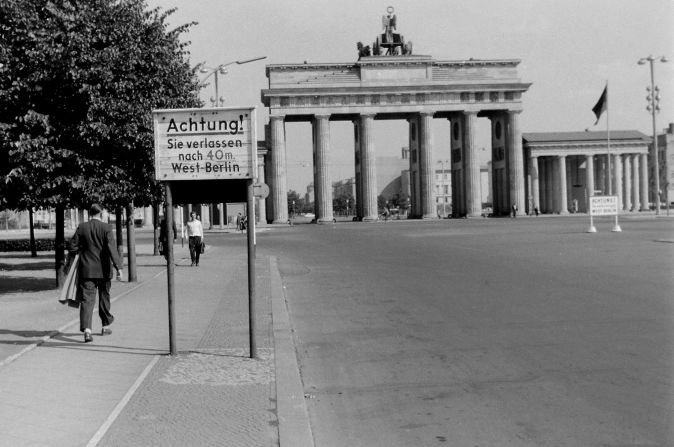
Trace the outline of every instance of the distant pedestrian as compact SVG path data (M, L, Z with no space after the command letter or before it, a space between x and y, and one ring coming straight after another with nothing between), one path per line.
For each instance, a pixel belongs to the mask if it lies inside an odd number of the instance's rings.
M168 246L170 242L169 239L168 221L164 215L160 222L160 233L159 237L160 251L168 262ZM172 224L173 234L173 241L177 240L177 227L174 219Z
M93 342L92 329L93 310L96 300L96 291L98 291L99 301L99 314L102 324L101 335L111 334L109 327L115 319L110 312L110 291L113 265L116 270L118 281L123 279L122 261L117 251L115 240L111 226L101 220L102 207L98 204L93 204L89 210L90 220L79 225L69 244L70 255L80 254L80 260L78 274L78 295L80 299L80 331L84 333L84 343Z
M199 266L199 263L204 234L203 233L203 227L201 223L197 218L195 212L190 212L190 219L186 225L189 244L189 248L191 260L191 266Z
M517 206L518 205L514 204L512 206L512 217L515 218L516 218L517 212Z
M539 210L537 206L533 208L535 209L534 210L535 216L538 216L539 214Z
M236 223L236 228L238 231L242 231L242 214L240 213L237 214Z

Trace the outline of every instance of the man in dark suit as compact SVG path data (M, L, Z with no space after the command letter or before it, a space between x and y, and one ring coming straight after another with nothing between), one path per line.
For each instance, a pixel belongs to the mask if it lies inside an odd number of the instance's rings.
M80 310L80 331L84 333L84 343L93 341L91 333L93 315L96 299L96 292L98 289L99 301L99 314L102 324L101 335L111 334L111 330L107 327L115 320L110 311L110 291L113 265L116 270L118 280L122 280L122 261L117 250L111 226L101 220L102 207L98 204L93 204L89 211L90 220L80 224L70 242L70 251L73 255L79 252L80 258L78 273L78 295L81 301Z

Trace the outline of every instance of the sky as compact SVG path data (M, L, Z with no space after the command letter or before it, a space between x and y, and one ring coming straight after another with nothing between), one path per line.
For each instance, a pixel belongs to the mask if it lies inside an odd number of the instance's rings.
M259 139L269 114L261 102L261 91L269 86L264 67L269 64L298 63L348 63L357 61L356 42L371 44L381 29L381 19L389 5L394 7L397 18L397 32L413 43L414 54L430 55L436 60L445 61L469 59L516 59L521 61L518 67L521 80L533 84L524 95L520 125L523 132L606 130L607 114L597 124L592 109L607 82L609 86L608 118L611 130L638 130L652 136L652 117L646 110L646 86L650 85L650 65L637 65L639 59L650 55L668 57L669 63L654 63L655 82L660 88L661 110L656 119L659 132L674 120L674 0L668 0L262 0L147 0L148 7L178 8L168 21L172 25L197 22L183 38L189 41L190 63L194 65L203 62L212 67L234 61L266 56L264 60L228 67L228 74L219 76L219 96L224 97L226 107L257 107ZM288 188L302 193L312 180L311 129L309 123L290 123L286 126L288 175ZM331 160L333 181L353 177L353 133L351 123L331 123ZM376 156L399 156L401 147L407 146L407 127L403 121L377 122L375 126ZM449 158L449 149L442 144L449 136L447 120L433 120L435 159ZM478 147L489 147L488 119L478 119ZM215 90L211 77L201 94L208 106Z

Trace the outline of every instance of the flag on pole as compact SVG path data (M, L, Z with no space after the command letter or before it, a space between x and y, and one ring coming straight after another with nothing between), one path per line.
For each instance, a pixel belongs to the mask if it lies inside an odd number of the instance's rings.
M595 125L597 124L603 112L607 110L607 85L606 85L599 99L596 104L592 109L592 110L596 116L597 120L596 119Z

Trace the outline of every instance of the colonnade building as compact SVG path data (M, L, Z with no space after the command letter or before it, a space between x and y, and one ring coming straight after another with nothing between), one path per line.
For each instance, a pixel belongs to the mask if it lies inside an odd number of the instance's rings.
M434 149L436 144L451 149L452 188L453 206L460 215L480 216L482 209L480 185L480 163L476 141L476 121L479 116L491 119L493 196L499 207L495 212L507 212L513 203L523 210L526 204L525 175L519 114L522 110L522 95L531 84L520 81L517 69L519 60L484 60L437 61L425 55L365 56L354 63L318 64L284 64L268 65L265 70L270 84L261 94L263 104L269 108L270 134L267 177L271 192L269 198L271 211L270 222L286 223L288 219L287 204L285 122L306 122L311 124L313 133L314 180L317 222L332 222L332 178L330 172L330 121L352 121L354 138L357 217L367 222L378 219L375 153L373 120L405 119L408 123L410 158L411 216L426 219L436 218ZM432 119L445 120L451 131L449 141L435 141L431 126Z
M567 214L571 212L587 212L588 197L594 195L617 195L620 210L627 212L649 211L649 164L648 155L651 138L638 131L581 132L527 133L523 135L527 175L528 209L538 208L543 213Z

